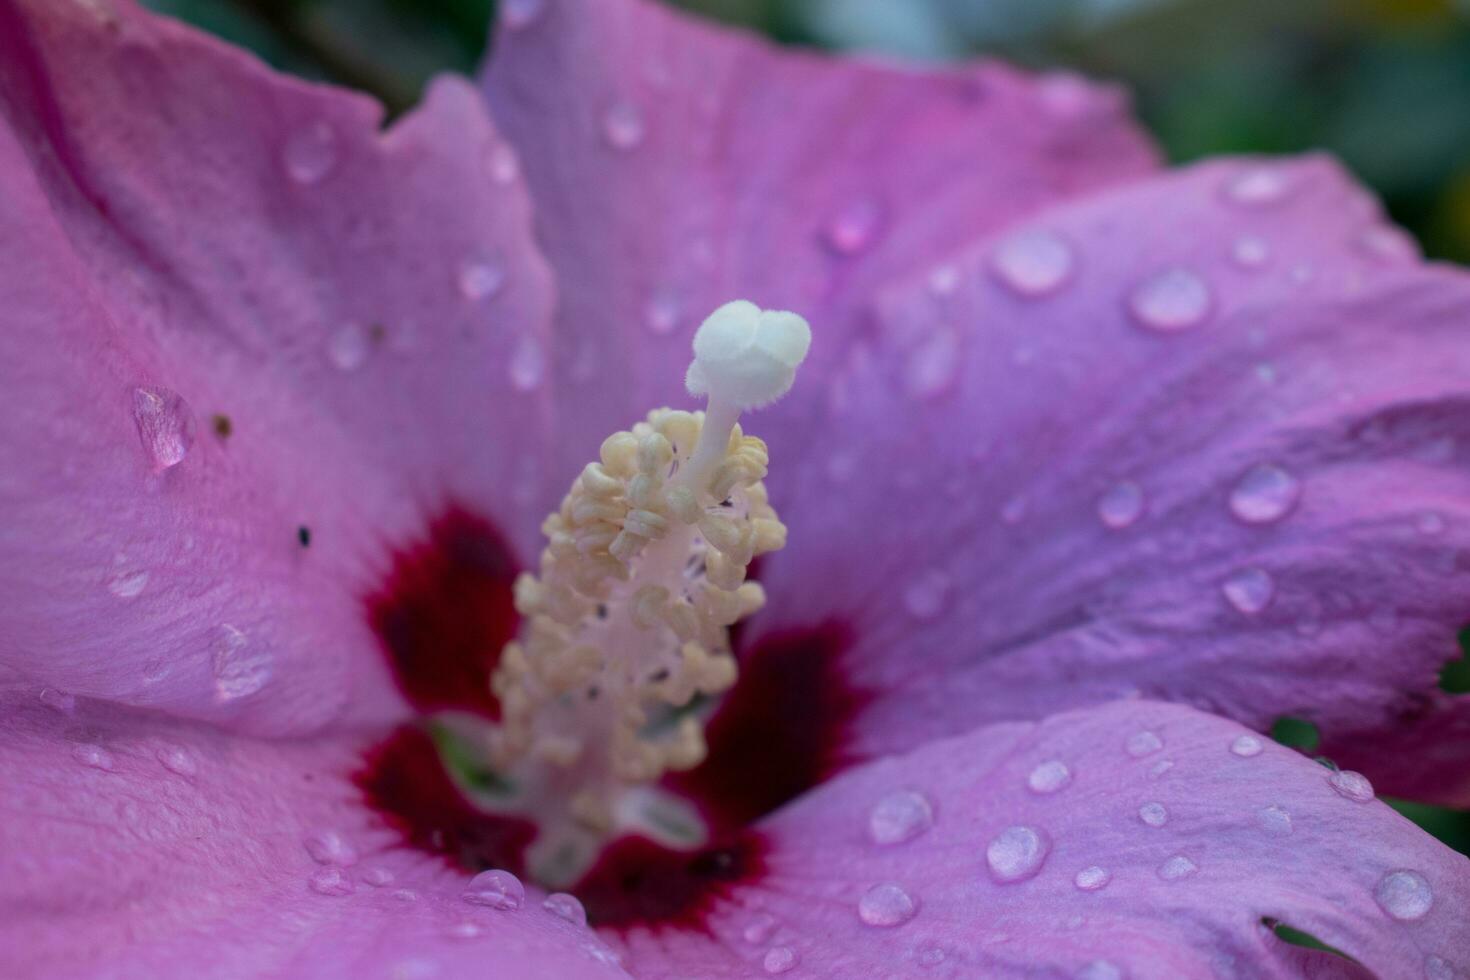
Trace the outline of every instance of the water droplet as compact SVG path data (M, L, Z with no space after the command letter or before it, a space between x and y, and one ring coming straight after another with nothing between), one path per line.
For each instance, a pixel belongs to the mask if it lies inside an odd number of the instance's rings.
M877 240L882 220L882 211L876 201L868 198L859 198L843 206L829 221L824 231L825 241L835 253L845 256L856 255L871 246Z
M954 384L960 368L959 341L954 330L941 325L909 352L904 365L904 387L910 395L922 399L933 398L943 394Z
M521 30L533 24L542 14L545 8L546 0L501 0L499 7L501 22L508 28L512 30Z
M343 372L353 372L362 367L369 358L372 348L368 331L361 323L349 322L339 327L328 339L327 356L332 365Z
M1242 734L1233 740L1230 746L1231 753L1242 758L1249 758L1259 755L1265 749L1262 741L1254 735Z
M1107 869L1099 866L1091 866L1078 871L1074 878L1074 884L1077 889L1084 891L1095 891L1103 889L1110 883L1112 875Z
M193 777L197 772L197 765L192 754L183 747L175 745L162 745L157 748L156 757L161 765L167 770L177 775L185 777Z
M85 765L96 769L110 772L114 770L115 764L113 757L108 751L97 745L89 743L74 746L72 753L75 759Z
M313 891L325 896L338 897L350 894L355 890L351 878L339 867L325 867L317 870L309 877L309 886Z
M1254 236L1243 236L1236 240L1232 248L1232 260L1240 267L1246 269L1258 269L1263 267L1270 261L1271 253L1270 246L1264 239Z
M1370 781L1360 773L1349 770L1333 771L1328 778L1329 784L1334 791L1344 798L1360 803L1371 802L1375 797L1375 793Z
M902 887L895 883L888 882L873 886L859 899L858 914L861 921L868 925L878 927L890 927L899 925L912 919L917 911L917 903Z
M461 921L449 927L447 931L452 938L463 939L474 939L483 934L483 929L475 923L467 921Z
M992 879L1002 883L1010 883L1029 879L1039 872L1050 850L1050 841L1042 831L1026 826L1012 826L1003 831L988 844L986 852L986 860Z
M1225 184L1225 196L1235 204L1249 207L1269 205L1281 201L1291 187L1286 175L1280 168L1269 166L1257 166L1234 174Z
M1075 976L1075 980L1123 980L1125 975L1123 970L1115 964L1106 960L1094 960L1083 966Z
M566 893L554 893L547 896L542 903L543 909L564 920L578 926L587 926L587 916L583 904L573 895Z
M1170 268L1143 280L1130 294L1128 304L1130 312L1139 325L1151 330L1168 333L1180 331L1199 325L1207 318L1213 307L1212 291L1204 279L1192 271L1180 268Z
M644 308L644 324L651 333L661 336L666 336L674 332L679 324L681 313L680 303L671 289L664 288L655 291L650 297Z
M1428 881L1421 873L1411 870L1402 869L1389 872L1382 877L1374 891L1375 900L1385 913L1396 920L1405 921L1417 920L1427 914L1433 903L1433 891Z
M1156 828L1164 826L1168 819L1167 809L1163 804L1156 802L1148 802L1139 807L1138 812L1140 820L1148 826Z
M763 968L767 974L783 974L794 968L798 963L799 959L797 953L789 947L779 946L768 950L762 961Z
M1149 770L1149 775L1156 780L1174 767L1174 762L1169 759L1160 759L1151 766Z
M1035 794L1046 795L1057 792L1071 783L1072 775L1069 766L1058 760L1049 760L1039 763L1029 774L1027 782L1029 789Z
M391 897L398 901L406 903L416 901L418 897L416 892L410 889L397 889L389 893Z
M154 472L161 472L182 462L193 445L195 427L193 413L182 397L170 389L161 387L138 387L133 390L132 406L134 419L141 442Z
M943 964L949 955L943 947L932 945L927 945L917 950L916 959L917 964L925 969Z
M382 887L393 882L395 877L391 871L380 867L365 869L360 876L363 882L373 887Z
M298 184L311 185L318 183L327 177L336 166L339 153L338 140L335 130L327 123L319 121L296 130L287 140L282 151L282 161L288 176Z
M1270 805L1257 811L1256 817L1258 825L1269 833L1279 836L1289 835L1292 831L1292 819L1289 812L1284 808L1278 805Z
M1067 242L1055 234L1042 230L1027 230L1011 236L1001 243L990 256L990 268L994 276L1004 285L1016 294L1027 297L1039 297L1053 294L1071 279L1076 264L1073 249Z
M1275 583L1270 573L1263 569L1253 567L1239 570L1233 573L1221 583L1221 591L1227 601L1237 612L1247 616L1254 616L1265 610L1272 600L1275 592Z
M1096 506L1098 517L1106 527L1115 530L1122 530L1134 524L1144 512L1145 498L1142 490L1136 483L1125 481L1114 486L1099 497Z
M621 151L631 151L642 143L646 134L645 124L641 110L631 102L619 101L608 107L603 114L602 123L602 135L607 144L614 149Z
M77 700L75 696L57 689L48 687L41 690L38 695L38 700L44 705L64 714L69 715L73 714L77 705Z
M245 633L225 623L216 629L212 643L212 664L215 686L215 699L222 702L242 698L258 692L270 678L273 667L271 654L266 650L253 645Z
M141 570L132 570L115 573L108 581L108 590L116 597L126 599L134 598L143 592L149 580L149 573Z
M1173 855L1157 868L1157 874L1160 879L1167 881L1175 881L1195 874L1198 870L1197 865L1188 858L1182 855Z
M1419 533L1429 536L1440 534L1445 529L1445 521L1437 512L1428 511L1416 516L1415 526Z
M492 259L471 257L462 260L457 271L457 283L459 291L465 299L473 302L488 298L499 292L505 280L506 275L504 267L500 262Z
M498 910L509 911L519 909L523 903L525 895L524 887L519 878L507 871L495 869L479 873L471 879L462 895L463 900L472 904L487 906Z
M313 835L305 840L304 845L311 858L320 864L341 867L350 867L358 861L358 855L354 847L339 832L332 830L324 830Z
M523 392L531 392L540 385L545 371L545 354L538 340L532 335L522 335L516 343L509 361L509 375L512 386L517 390Z
M1439 956L1430 954L1426 959L1424 965L1425 980L1457 980L1458 973L1454 965Z
M949 576L943 572L931 569L921 573L915 581L911 583L904 593L904 606L915 619L923 621L932 620L940 614L947 604L951 590L951 584Z
M1248 524L1268 524L1282 519L1296 506L1301 494L1300 481L1276 464L1257 464L1243 474L1230 492L1229 509L1238 520Z
M869 814L868 823L868 836L876 845L891 845L907 842L922 834L933 825L933 807L923 794L912 790L900 790L887 794L875 804Z
M772 915L762 912L757 912L747 923L742 931L742 937L744 941L753 945L758 945L766 943L774 933L777 927L777 921Z
M1154 731L1143 730L1130 735L1125 744L1125 749L1128 755L1135 758L1140 758L1161 750L1163 746L1163 741Z

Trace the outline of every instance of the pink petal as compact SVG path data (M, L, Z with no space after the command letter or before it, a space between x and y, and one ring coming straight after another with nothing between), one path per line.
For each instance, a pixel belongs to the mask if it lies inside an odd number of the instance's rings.
M543 893L530 887L519 910L503 911L462 900L468 876L406 848L363 807L349 776L363 746L355 737L307 742L233 739L194 724L136 717L114 707L83 701L71 716L12 693L0 705L0 777L6 788L6 819L0 822L0 972L8 977L105 975L125 977L271 976L284 978L541 976L590 977L627 976L592 932L542 907Z
M365 98L272 75L250 57L124 4L26 2L0 5L0 201L6 329L0 333L0 362L9 408L0 419L0 507L7 515L1 540L0 668L7 678L277 733L403 712L363 604L387 574L391 550L419 536L448 507L496 520L530 554L541 510L538 444L547 429L546 389L537 382L550 303L549 273L531 245L526 194L489 178L502 146L469 85L439 81L421 110L382 133L379 109Z
M1352 956L1376 976L1421 976L1436 957L1463 970L1470 945L1470 881L1465 858L1433 840L1380 802L1355 803L1332 790L1329 771L1274 743L1251 755L1232 750L1244 729L1188 708L1152 702L1120 702L1033 722L997 725L851 770L765 821L767 877L755 884L734 886L710 905L703 932L633 929L621 937L629 970L644 978L759 975L763 964L797 963L800 976L1037 976L1364 976L1345 961L1288 947L1271 935L1262 920L1289 924Z
M1054 200L1149 171L1156 160L1150 144L1126 118L1121 93L1070 77L1032 78L993 63L929 72L783 50L749 35L715 28L642 0L545 0L506 8L485 81L496 118L521 153L519 168L536 199L538 240L555 266L561 288L557 316L558 468L570 480L609 432L662 404L687 405L682 385L693 328L716 306L738 297L804 314L815 328L812 354L788 403L762 415L761 434L778 436L804 413L823 384L823 364L831 364L857 329L858 306L885 280L921 269L943 287L949 273L937 261L952 248Z
M1304 715L1345 745L1413 720L1467 617L1470 453L1470 348L1463 340L1470 276L1368 246L1384 229L1375 203L1325 160L1237 161L1199 166L1039 215L954 257L961 286L938 297L919 279L883 297L872 336L849 351L820 424L826 445L791 460L772 449L771 496L791 529L791 542L762 572L771 601L755 636L835 620L854 638L842 661L847 682L868 700L850 750L861 756L900 750L983 721L1032 717L1133 692L1196 704L1262 729L1280 714ZM1408 782L1444 781L1445 756L1397 753L1382 760ZM1239 263L1242 240L1267 250L1265 264ZM1234 199L1261 185L1282 187L1276 199Z

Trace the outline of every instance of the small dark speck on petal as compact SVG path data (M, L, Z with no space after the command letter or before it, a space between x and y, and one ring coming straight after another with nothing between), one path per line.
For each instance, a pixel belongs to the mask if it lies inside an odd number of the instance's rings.
M233 424L231 418L227 415L219 413L212 414L211 422L214 433L221 439L225 439L232 435L233 429Z
M309 527L302 525L297 528L297 539L300 545L304 548L309 546L311 542L311 531Z

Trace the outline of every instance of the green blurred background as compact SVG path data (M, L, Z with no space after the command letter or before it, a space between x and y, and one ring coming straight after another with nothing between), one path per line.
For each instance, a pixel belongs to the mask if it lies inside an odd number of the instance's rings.
M765 33L787 43L835 49L866 49L922 60L950 60L983 53L1034 67L1063 67L1122 82L1133 91L1138 114L1176 163L1222 153L1330 150L1379 193L1396 220L1414 232L1430 255L1470 264L1470 0L675 0L676 5ZM494 0L145 0L151 7L187 20L253 50L285 71L368 90L396 113L412 106L428 76L443 70L472 73L482 58L493 17ZM1470 854L1470 814L1394 802L1395 806L1452 846ZM1305 723L1283 718L1272 735L1307 752L1315 748L1316 732ZM1446 667L1441 684L1448 692L1470 692L1470 653Z

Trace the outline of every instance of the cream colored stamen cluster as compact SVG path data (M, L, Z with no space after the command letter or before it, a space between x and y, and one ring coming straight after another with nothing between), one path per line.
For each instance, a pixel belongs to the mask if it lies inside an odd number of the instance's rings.
M706 757L703 728L708 700L731 687L738 671L730 650L729 627L764 604L762 586L745 578L752 558L783 547L787 532L769 503L763 481L770 461L764 441L744 434L736 421L741 409L773 400L788 389L809 339L805 322L793 314L763 312L746 302L718 309L697 334L689 386L709 396L708 413L658 409L631 429L610 435L542 527L548 541L536 575L523 574L515 585L515 605L524 618L520 639L506 646L491 684L503 710L499 725L487 736L491 762L521 793L541 828L531 862L543 879L568 878L606 838L634 828L697 838L703 832L693 811L664 799L650 785L666 772L691 769Z

